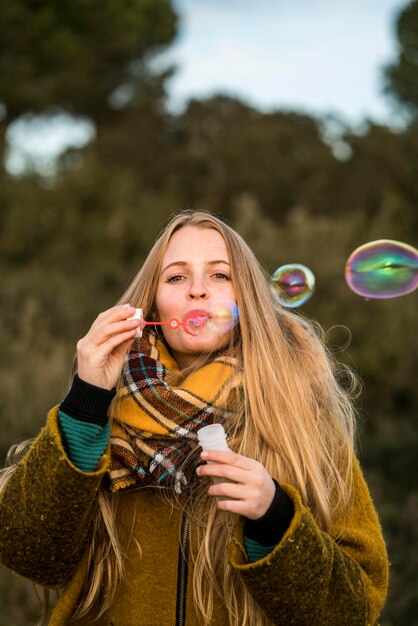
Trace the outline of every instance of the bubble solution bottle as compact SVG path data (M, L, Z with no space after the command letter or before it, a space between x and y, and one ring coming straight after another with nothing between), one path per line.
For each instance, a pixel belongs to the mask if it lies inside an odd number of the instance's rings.
M199 443L203 450L208 450L229 451L230 449L227 444L226 439L226 435L223 426L220 424L211 424L213 425L206 426L198 430L197 433ZM213 477L212 479L215 484L226 482L235 482L226 478L218 477ZM224 497L220 497L220 499L231 499ZM209 460L208 463L212 463Z
M212 424L199 429L197 432L199 443L203 450L211 450L228 451L229 449L226 440L226 435L223 426L220 424Z

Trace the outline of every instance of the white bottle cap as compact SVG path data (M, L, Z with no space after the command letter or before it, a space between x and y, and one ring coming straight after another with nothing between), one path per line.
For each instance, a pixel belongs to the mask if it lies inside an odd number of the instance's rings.
M226 440L226 435L223 426L220 424L214 424L207 426L200 429L197 432L199 443L203 450L213 450L228 451L229 449Z
M223 426L220 424L213 424L202 428L197 431L198 440L203 450L230 451L226 441L226 435ZM214 484L229 482L235 482L229 479L220 477L213 477L212 480ZM223 496L218 496L218 500L226 500L231 499ZM209 460L208 463L212 463Z
M134 315L127 319L138 319L142 321L143 319L143 312L142 308L135 308L135 312ZM136 337L142 337L143 327L141 324L137 329L136 332Z

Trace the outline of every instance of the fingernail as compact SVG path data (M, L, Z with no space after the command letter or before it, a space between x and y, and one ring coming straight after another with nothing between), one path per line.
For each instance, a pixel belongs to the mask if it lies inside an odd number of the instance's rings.
M201 453L201 457L203 458L207 458L208 456L208 452L204 451Z

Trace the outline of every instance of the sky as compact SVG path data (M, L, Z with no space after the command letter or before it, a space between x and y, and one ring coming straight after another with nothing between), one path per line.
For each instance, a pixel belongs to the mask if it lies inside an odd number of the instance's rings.
M238 97L262 110L295 110L318 116L333 115L351 127L361 126L366 119L394 126L402 124L389 100L382 95L382 66L396 58L397 44L394 32L394 17L407 4L405 0L172 0L180 18L178 40L155 63L160 66L174 63L178 69L168 84L170 111L181 112L189 98L206 98L218 92ZM81 147L94 138L94 128L86 120L75 123L67 116L59 115L51 122L50 118L29 118L11 127L7 136L10 147L6 162L9 172L19 175L29 164L40 172L53 173L56 156L68 146Z
M389 124L395 123L393 109L382 93L382 66L396 57L397 44L394 32L394 17L408 2L397 0L173 0L181 17L179 38L168 57L179 66L170 86L170 105L179 111L189 97L206 97L216 92L224 92L240 97L264 110L281 109L303 110L314 114L335 113L354 125L368 117Z

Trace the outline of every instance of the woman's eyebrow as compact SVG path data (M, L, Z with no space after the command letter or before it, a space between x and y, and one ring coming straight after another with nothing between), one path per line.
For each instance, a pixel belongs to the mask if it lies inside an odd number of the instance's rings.
M176 261L169 264L163 269L161 273L165 272L167 269L173 266L187 266L189 262L183 261ZM227 260L219 259L215 260L207 261L206 263L211 266L213 265L222 264L220 263L230 266L230 264Z
M210 265L214 265L222 263L227 265L230 266L230 263L227 261L222 259L220 260L216 260L208 261L207 264Z

